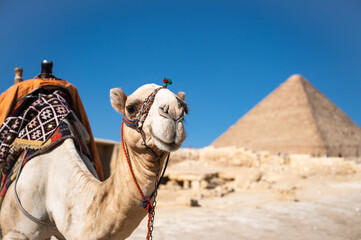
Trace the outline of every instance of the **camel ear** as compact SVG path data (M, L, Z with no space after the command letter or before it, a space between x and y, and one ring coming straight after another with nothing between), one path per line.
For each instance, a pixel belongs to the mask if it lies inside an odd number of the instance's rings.
M177 96L182 100L185 101L185 93L183 92L178 92Z
M122 114L124 114L125 110L125 105L127 98L126 94L119 88L114 88L110 90L110 98L111 104L115 110L121 113Z

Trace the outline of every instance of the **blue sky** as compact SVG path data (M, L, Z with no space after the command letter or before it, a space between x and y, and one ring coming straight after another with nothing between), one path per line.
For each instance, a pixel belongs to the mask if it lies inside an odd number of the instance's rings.
M185 124L188 137L183 147L203 147L210 144L263 98L293 74L298 73L304 76L357 123L361 125L360 97L361 77L361 4L359 0L336 1L332 0L276 1L263 0L247 1L214 0L132 1L110 0L106 1L82 0L32 0L4 1L0 2L0 92L5 91L13 82L13 69L18 66L24 68L24 79L30 79L39 73L41 60L48 59L54 62L53 74L74 84L79 90L95 136L120 141L121 117L109 105L109 89L120 86L128 95L141 85L152 82L160 84L164 77L173 78L174 84L169 88L175 92L186 91L190 112Z

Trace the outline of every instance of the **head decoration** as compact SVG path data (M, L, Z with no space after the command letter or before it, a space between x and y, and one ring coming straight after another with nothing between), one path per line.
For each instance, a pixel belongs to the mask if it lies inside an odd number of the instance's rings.
M165 84L164 88L167 88L167 86L172 84L172 79L168 78L164 78L163 81Z
M124 122L127 126L132 127L137 127L138 132L139 130L140 132L142 128L150 109L154 102L155 97L159 90L167 88L167 87L173 83L171 78L164 78L163 81L165 85L161 87L155 89L143 102L137 114L137 119L133 120L130 120L124 113L123 120Z

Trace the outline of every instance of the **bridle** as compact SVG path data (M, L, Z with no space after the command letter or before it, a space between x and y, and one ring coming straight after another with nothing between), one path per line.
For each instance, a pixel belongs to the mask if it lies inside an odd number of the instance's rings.
M156 94L160 91L159 90L167 88L165 86L161 86L163 87L156 88L143 102L137 114L138 118L134 120L130 120L124 113L123 120L124 120L126 125L130 127L136 127L139 132L142 128L146 118L147 118L149 112L152 105L153 105Z
M164 86L157 88L144 100L137 114L138 118L134 120L130 120L124 113L123 120L127 126L137 128L138 132L140 132L147 117L151 107L153 105L156 94L162 89L166 89L168 86L172 84L172 80L170 79L164 78L163 81L165 84Z
M159 90L167 88L168 85L172 84L172 79L163 79L165 86L160 87L155 89L143 102L137 114L137 118L134 120L129 119L124 113L122 124L121 133L121 138L123 150L133 179L142 198L142 202L141 204L144 209L148 210L148 227L147 240L152 239L152 235L154 219L155 212L157 191L162 180L168 164L170 153L168 155L165 164L165 166L159 179L160 167L161 160L166 154L165 150L159 155L150 147L146 143L146 135L143 129L143 125L154 102L156 94L160 91ZM157 160L157 167L156 174L155 187L153 191L148 198L143 193L138 183L131 165L130 157L123 137L124 124L129 127L134 128L140 133L142 137L142 141L141 145L145 147ZM153 203L151 203L151 198L154 198Z
M155 97L159 90L167 88L167 85L155 89L143 102L137 114L138 117L134 120L129 119L124 113L123 117L123 123L124 123L129 127L135 128L141 135L142 137L142 141L141 145L145 147L150 151L151 151L153 155L157 158L159 157L152 148L148 147L146 143L146 136L144 131L143 130L143 125L145 121L154 102Z

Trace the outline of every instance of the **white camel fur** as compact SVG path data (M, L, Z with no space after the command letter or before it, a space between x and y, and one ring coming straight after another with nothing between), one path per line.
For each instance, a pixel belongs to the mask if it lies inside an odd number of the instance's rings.
M9 188L1 208L0 219L4 240L43 240L55 235L60 239L82 240L109 239L127 239L148 212L141 205L142 198L132 178L123 150L120 150L116 162L112 163L111 176L105 181L101 182L91 174L80 157L72 139L68 139L52 151L34 158L27 163L22 171L17 186L17 191L24 208L33 216L51 225L45 226L34 222L29 219L20 211L14 196L14 184ZM146 143L158 154L164 151L169 152L177 150L185 139L183 120L187 109L185 102L185 94L181 92L176 95L167 89L161 89L156 96L148 116L144 122L143 129L146 135ZM134 173L144 195L149 196L154 189L155 181L156 164L155 157L141 145L142 137L135 129L124 125L124 141L128 149ZM134 119L143 100L155 89L160 87L154 84L149 84L141 87L128 97L121 89L114 89L110 91L111 104L119 113L124 114L130 119ZM160 165L164 166L164 156Z

